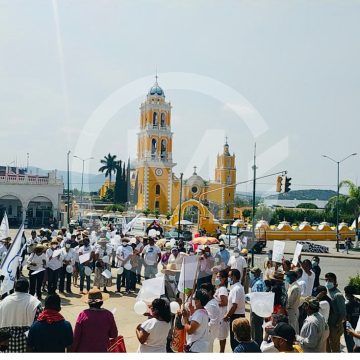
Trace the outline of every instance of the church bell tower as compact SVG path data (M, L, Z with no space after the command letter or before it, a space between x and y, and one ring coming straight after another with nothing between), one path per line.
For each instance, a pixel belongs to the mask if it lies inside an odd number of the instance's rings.
M173 177L172 168L176 165L172 161L172 140L173 134L171 131L171 103L165 101L165 96L164 92L157 82L157 75L155 83L150 89L145 100L140 107L140 132L138 133L137 156L137 209L142 210L149 209L153 212L157 209L162 215L172 210L171 198L172 200Z

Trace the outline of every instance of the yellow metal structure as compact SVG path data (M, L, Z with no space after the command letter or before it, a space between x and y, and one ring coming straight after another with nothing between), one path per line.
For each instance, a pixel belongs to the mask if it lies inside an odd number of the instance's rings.
M186 208L191 207L196 207L199 212L199 227L206 230L207 233L212 233L216 230L220 223L215 220L214 216L208 209L208 208L198 201L193 199L184 202L181 206L181 218ZM176 227L178 226L179 218L179 205L177 205L171 218L169 221L171 226Z

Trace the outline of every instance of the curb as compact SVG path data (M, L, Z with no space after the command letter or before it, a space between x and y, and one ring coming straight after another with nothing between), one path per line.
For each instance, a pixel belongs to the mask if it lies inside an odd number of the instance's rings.
M360 255L358 256L343 254L335 255L337 254L319 253L313 253L303 252L302 251L301 256L307 256L311 257L315 256L331 258L347 259L354 260L360 260ZM293 253L288 252L284 252L284 254L289 255L293 255Z

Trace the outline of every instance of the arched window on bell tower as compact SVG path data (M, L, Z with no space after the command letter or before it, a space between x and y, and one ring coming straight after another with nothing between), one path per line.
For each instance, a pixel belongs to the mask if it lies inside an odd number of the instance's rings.
M152 159L155 159L156 158L157 150L157 141L156 139L152 139L151 151L151 155Z
M160 195L161 191L160 185L158 184L157 183L155 191L156 195Z
M166 153L167 148L167 144L166 140L162 140L161 143L161 160L166 160L167 156L167 151Z
M157 129L158 125L158 116L157 112L154 112L153 115L153 125L154 129L156 127Z
M165 128L166 126L165 113L161 113L161 128Z

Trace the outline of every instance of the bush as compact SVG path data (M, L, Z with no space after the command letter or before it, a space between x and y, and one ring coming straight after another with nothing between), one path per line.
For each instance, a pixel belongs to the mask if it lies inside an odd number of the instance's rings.
M109 205L105 207L105 211L110 212L116 212L116 211L120 212L124 212L125 210L125 206L121 204L111 204L113 205Z
M350 285L355 287L356 289L356 295L360 295L360 275L358 272L357 275L353 277L350 277L349 280L349 284L347 285L351 286Z

